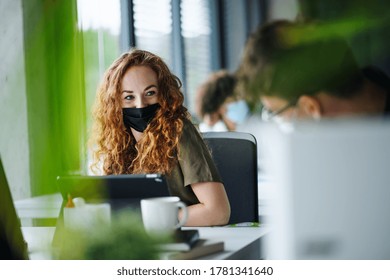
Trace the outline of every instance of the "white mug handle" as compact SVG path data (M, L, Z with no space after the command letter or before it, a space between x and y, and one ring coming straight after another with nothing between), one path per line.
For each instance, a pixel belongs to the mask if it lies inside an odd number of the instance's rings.
M181 219L175 227L176 229L181 227L187 222L188 216L188 212L186 204L178 200L177 205L180 210L181 207L182 211L182 217Z

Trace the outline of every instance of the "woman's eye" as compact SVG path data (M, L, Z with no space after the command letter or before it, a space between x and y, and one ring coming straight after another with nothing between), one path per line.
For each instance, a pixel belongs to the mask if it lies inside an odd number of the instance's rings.
M127 100L131 100L135 98L134 97L130 95L127 96L123 99Z
M156 92L154 91L148 91L146 94L146 96L151 96L156 94Z

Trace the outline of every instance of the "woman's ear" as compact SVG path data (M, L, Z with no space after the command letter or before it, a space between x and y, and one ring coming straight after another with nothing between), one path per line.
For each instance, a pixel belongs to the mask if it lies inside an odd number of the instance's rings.
M307 118L320 119L322 114L321 104L320 104L319 100L312 96L304 95L302 95L298 100L297 104L299 109L300 115L302 117Z

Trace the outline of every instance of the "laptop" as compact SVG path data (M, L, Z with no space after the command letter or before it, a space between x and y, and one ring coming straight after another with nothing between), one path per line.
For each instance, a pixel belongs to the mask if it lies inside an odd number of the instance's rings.
M125 175L89 176L61 176L57 177L57 184L63 200L52 243L53 247L60 250L65 241L63 235L64 224L63 215L63 209L69 199L78 198L83 198L86 203L109 203L111 207L111 214L124 209L130 210L140 215L140 201L144 198L158 197L165 196L170 196L170 194L166 180L164 176L160 174L127 174Z
M12 260L17 259L21 260L28 259L28 252L27 247L22 234L20 221L17 215L4 169L0 157L0 259L5 260Z
M81 197L88 203L93 203L106 202L110 203L112 209L116 210L125 207L129 207L139 209L140 205L140 200L144 198L166 196L170 195L165 177L160 174L129 174L125 175L91 176L58 176L57 181L58 187L63 199L64 205L70 196L72 198Z
M264 240L264 254L267 259L368 259L390 259L390 144L390 121L381 119L361 119L357 120L339 120L315 122L300 122L286 130L271 125L260 127L262 134L259 144L268 174L272 178L269 183L272 190L266 222L271 228L271 232Z

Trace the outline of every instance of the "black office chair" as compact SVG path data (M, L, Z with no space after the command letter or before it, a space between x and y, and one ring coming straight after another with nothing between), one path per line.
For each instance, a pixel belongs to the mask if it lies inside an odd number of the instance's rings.
M258 205L258 180L257 157L257 145L255 137L249 133L235 132L207 132L202 134L204 140L211 151L212 156L222 178L229 200L231 208L231 214L229 224L248 222L259 222Z

